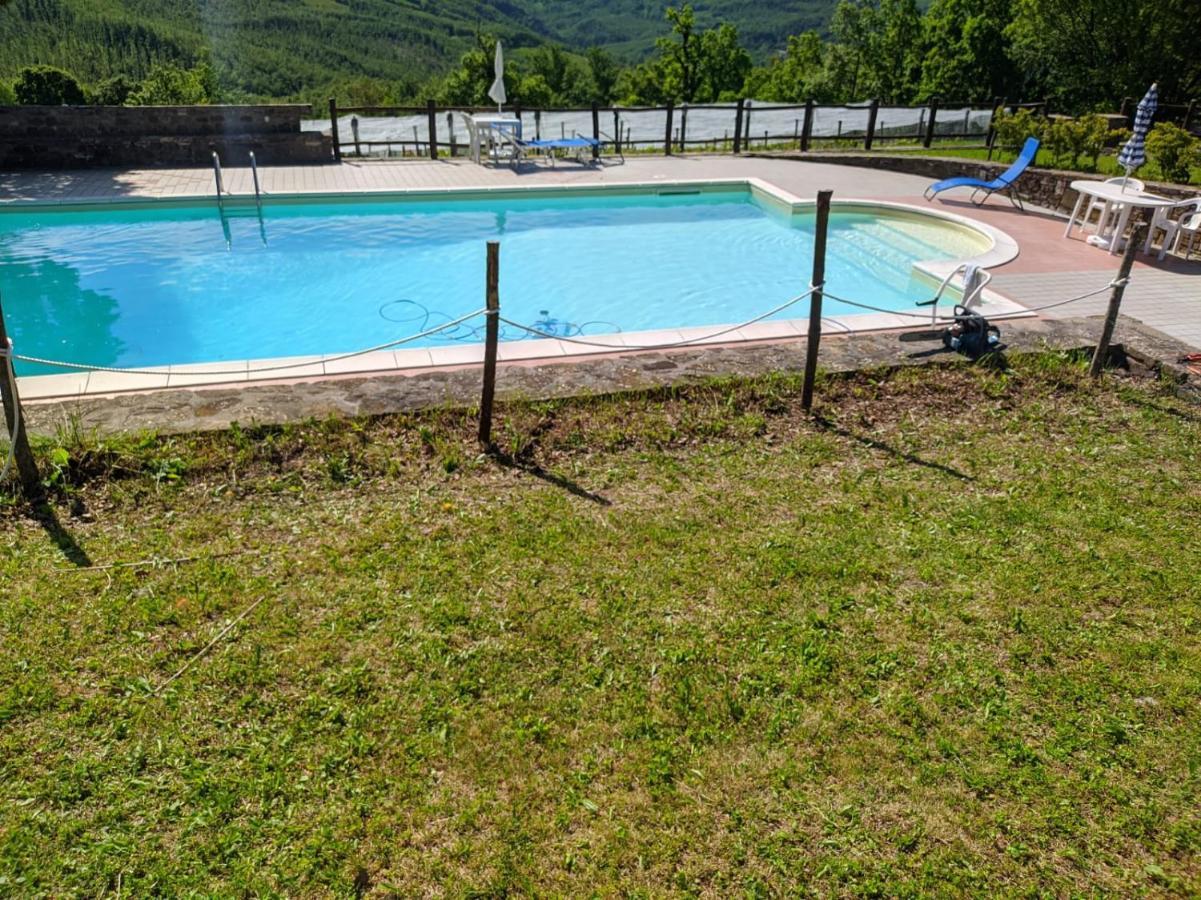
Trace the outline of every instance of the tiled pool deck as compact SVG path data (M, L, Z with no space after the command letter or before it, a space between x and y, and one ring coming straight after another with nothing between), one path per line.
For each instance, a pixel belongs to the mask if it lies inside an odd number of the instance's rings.
M460 161L350 161L336 166L260 167L260 182L266 194L337 193L506 188L545 185L625 184L693 180L757 179L800 199L812 199L821 188L833 190L835 198L878 200L927 207L921 195L929 179L878 170L781 159L715 157L633 158L623 164L589 168L566 162L557 167L487 168ZM1020 255L994 270L993 288L1002 296L1024 306L1038 306L1104 286L1116 270L1119 259L1085 243L1082 236L1063 239L1063 218L1044 211L1017 212L1004 199L994 199L981 209L953 197L928 205L933 209L962 216L1003 231L1016 240ZM82 202L212 197L213 173L205 168L0 174L0 202ZM1201 346L1201 259L1188 263L1170 259L1162 263L1140 255L1122 311L1189 345ZM34 376L22 379L22 393L29 398L182 387L214 382L213 370L229 371L230 363L172 367L163 374L139 376L87 371L74 376ZM351 361L305 360L306 365L279 374L291 379L344 375L354 371L472 365L482 359L482 347L453 347L433 358L427 350L384 351L371 358ZM565 358L573 349L558 341L532 340L501 345L501 361ZM796 338L805 332L796 322L765 322L724 336L712 343ZM1051 316L1076 317L1102 311L1104 295L1047 312ZM249 169L225 168L226 189L241 196L253 192ZM216 379L225 384L263 380L254 372L279 360L235 365L239 372ZM672 332L621 336L625 345L660 343L694 335ZM894 328L908 324L907 320L879 315L860 327Z

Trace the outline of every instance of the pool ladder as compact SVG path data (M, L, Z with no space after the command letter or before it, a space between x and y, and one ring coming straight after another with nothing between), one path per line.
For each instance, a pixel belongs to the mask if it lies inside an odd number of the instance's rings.
M216 198L223 230L228 250L232 248L232 238L227 215L224 205L224 197L231 194L225 189L221 164L219 154L213 150L212 155L216 192ZM267 246L267 241L262 208L262 194L257 167L257 162L254 152L250 150L249 155L260 235L263 245Z

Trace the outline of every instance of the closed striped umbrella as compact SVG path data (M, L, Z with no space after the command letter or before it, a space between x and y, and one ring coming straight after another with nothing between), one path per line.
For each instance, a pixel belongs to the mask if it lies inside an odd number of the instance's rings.
M1123 147L1118 157L1119 164L1125 167L1127 175L1146 162L1145 147L1145 138L1150 129L1153 117L1157 107L1157 85L1153 84L1138 105L1131 137Z

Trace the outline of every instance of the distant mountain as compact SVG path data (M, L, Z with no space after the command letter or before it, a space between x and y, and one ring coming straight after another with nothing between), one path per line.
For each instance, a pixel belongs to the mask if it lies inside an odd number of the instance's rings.
M361 76L421 82L447 68L471 43L477 30L498 34L513 48L554 41L575 49L602 44L630 62L646 54L665 29L664 3L648 0L320 0L13 0L0 9L0 75L11 75L24 64L45 63L64 67L90 83L122 72L139 78L158 59L191 63L208 47L224 85L261 96L297 96L339 79ZM783 46L787 34L825 25L836 0L706 0L694 3L701 26L729 20L739 27L745 44L759 57Z

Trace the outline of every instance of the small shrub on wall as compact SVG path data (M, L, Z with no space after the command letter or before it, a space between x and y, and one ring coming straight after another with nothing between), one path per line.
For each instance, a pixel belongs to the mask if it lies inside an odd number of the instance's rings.
M1201 142L1183 129L1170 123L1158 123L1150 132L1146 141L1146 147L1148 154L1157 164L1164 178L1173 182L1188 183L1190 176L1190 169L1194 166L1201 166Z

